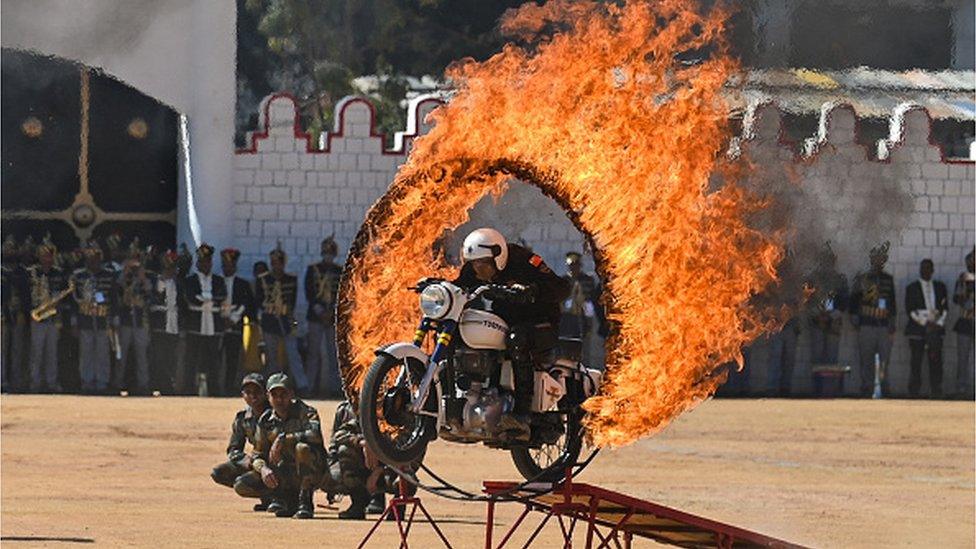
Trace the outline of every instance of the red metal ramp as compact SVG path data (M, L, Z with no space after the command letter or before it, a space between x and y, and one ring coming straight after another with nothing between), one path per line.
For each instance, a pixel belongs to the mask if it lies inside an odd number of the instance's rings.
M564 547L572 547L574 529L580 524L586 525L586 547L630 547L633 537L650 539L663 544L689 548L797 548L801 546L754 532L587 484L574 483L570 479L549 493L534 496L531 487L511 495L523 498L519 502L526 507L496 546L492 544L495 500L489 501L486 531L486 549L502 548L508 543L531 511L541 512L544 516L525 543L525 547L530 546L537 535L553 519L560 527L564 541ZM485 481L484 490L487 495L508 493L518 484L511 482Z

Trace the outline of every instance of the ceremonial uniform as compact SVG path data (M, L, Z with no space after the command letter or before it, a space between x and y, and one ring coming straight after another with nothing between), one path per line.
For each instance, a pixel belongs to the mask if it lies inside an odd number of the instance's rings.
M273 272L269 271L258 276L256 302L261 310L261 326L265 343L266 362L270 372L275 373L283 371L277 351L280 344L284 345L288 360L289 372L294 379L299 392L304 394L310 388L301 360L294 331L293 314L297 298L297 277L286 272L276 278Z
M814 366L825 365L837 366L839 357L839 346L843 322L843 313L848 307L848 287L846 277L834 271L813 277L817 284L814 294L810 298L809 302L812 306L809 310L808 323L810 330L811 360Z
M2 353L2 373L0 373L0 383L2 383L2 391L6 392L19 386L21 377L21 367L23 355L23 342L17 342L15 334L19 333L23 339L26 325L26 314L24 310L21 275L18 266L12 263L8 265L6 257L0 268L0 294L2 294L2 317L0 317L0 334L2 338L0 353Z
M147 394L149 390L150 376L148 349L150 341L148 311L153 288L151 278L139 267L131 267L120 274L121 297L119 311L119 330L120 358L114 373L113 385L117 390L122 388L126 371L130 356L136 360L136 393Z
M944 325L948 307L946 285L940 281L919 279L906 287L905 306L909 316L905 331L910 347L910 377L908 389L910 397L918 397L921 385L921 364L926 354L929 362L930 386L931 396L939 399L942 395L942 383L943 379L942 362L943 337L945 332Z
M889 360L897 313L896 301L893 277L884 271L872 271L856 276L850 302L851 321L859 332L857 337L860 359L861 384L860 389L863 397L871 394L875 376L875 354L879 355L881 366L881 373L885 372ZM883 392L887 395L887 382L882 373Z
M308 267L304 280L305 297L308 303L308 310L306 318L308 323L308 331L306 371L312 389L315 393L331 397L341 393L341 383L338 368L335 327L335 308L342 268L330 262L322 262Z
M180 324L179 320L180 298L179 286L174 271L171 276L160 274L153 277L149 314L152 336L153 362L152 369L155 379L154 384L164 392L182 393L185 386L184 360L179 356L180 338ZM162 258L164 269L173 267L176 256L171 252Z
M49 391L59 392L61 388L58 379L58 346L59 332L65 307L61 303L57 307L59 313L39 321L31 320L30 371L30 390L34 392L39 391L43 382ZM53 267L46 271L39 265L33 265L26 270L26 278L30 301L28 311L56 298L58 294L67 288L66 275L59 269Z
M76 311L71 324L79 329L79 365L83 392L103 392L107 389L110 379L110 350L112 346L112 330L117 324L117 296L116 279L114 273L100 266L96 272L86 268L76 270L71 277L74 287L73 295L76 305Z
M227 296L224 302L225 328L223 336L223 374L220 379L224 387L234 387L232 379L238 376L241 369L241 355L243 343L243 328L245 322L250 322L254 317L254 300L249 281L237 275L223 277L227 292Z
M208 380L213 380L219 389L220 363L220 343L223 335L224 323L221 314L221 305L227 296L223 278L217 275L194 272L184 279L182 296L185 304L185 325L187 332L187 366L199 383L201 373Z
M976 274L968 270L960 274L955 284L953 301L959 305L959 316L953 328L956 333L957 348L956 395L969 400L973 399L974 392L974 367L973 363L974 314L976 295L974 288L974 282L976 282ZM967 261L971 261L972 254L967 257Z

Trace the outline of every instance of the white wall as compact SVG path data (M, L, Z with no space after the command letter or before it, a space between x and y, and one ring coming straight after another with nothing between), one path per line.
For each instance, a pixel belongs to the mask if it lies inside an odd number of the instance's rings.
M188 117L191 151L191 170L194 187L194 202L198 211L202 236L212 242L223 242L231 237L232 184L235 91L236 3L231 0L4 0L0 8L0 42L5 47L29 50L45 55L54 55L100 69L170 106ZM185 198L181 193L178 227L178 240L190 241Z
M853 203L869 201L865 210L884 220L886 211L869 202L878 199L878 191L901 190L910 195L910 213L894 223L889 271L895 276L900 306L904 300L904 287L916 277L918 262L927 256L935 261L938 277L951 286L963 266L963 256L972 248L976 228L973 162L946 161L928 139L930 122L924 110L903 110L892 114L892 138L883 143L885 160L872 162L856 138L857 124L854 111L842 106L824 109L820 133L809 140L807 157L796 156L796 145L780 142L780 117L777 108L762 109L751 120L738 144L743 154L764 167L791 173L789 181L818 199L807 199L805 218L829 220L841 260L840 267L850 280L866 263L867 248L861 219L848 215ZM237 245L243 250L242 269L248 272L253 261L264 260L279 240L290 255L289 270L299 274L318 258L320 239L334 233L344 256L364 217L366 211L385 191L405 159L414 135L426 132L422 117L440 102L426 97L413 103L407 120L410 129L393 151L384 151L375 129L373 108L364 99L348 98L337 105L336 128L315 146L298 130L294 99L284 93L266 98L261 106L259 131L250 134L251 146L234 156L234 224ZM532 187L515 181L497 204L488 196L471 211L471 221L455 231L456 240L476 226L493 225L512 239L524 238L559 273L566 250L582 251L583 239L557 205ZM891 381L895 389L904 393L907 382L907 342L899 335L894 348ZM809 355L803 334L793 384L800 393L811 389ZM757 368L750 373L752 388L760 390L765 386L764 353L761 343L755 350ZM843 336L842 362L856 365L853 331L847 327ZM946 337L946 383L955 379L954 334ZM857 389L858 379L854 372L845 386ZM955 307L948 318L949 327L957 319ZM901 310L899 334L907 318Z

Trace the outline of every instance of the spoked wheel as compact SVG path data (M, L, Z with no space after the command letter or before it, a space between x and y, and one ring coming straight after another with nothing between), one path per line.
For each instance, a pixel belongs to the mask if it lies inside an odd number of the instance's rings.
M369 368L363 383L359 406L362 434L369 447L382 462L399 467L407 466L422 459L429 440L425 431L430 422L427 417L412 413L409 409L410 402L419 391L419 384L424 372L424 365L414 358L400 359L381 353Z
M581 413L577 411L571 411L563 415L563 431L553 443L543 443L540 448L520 447L511 448L510 452L515 466L525 479L546 482L557 482L563 479L566 467L573 466L578 460L582 447Z

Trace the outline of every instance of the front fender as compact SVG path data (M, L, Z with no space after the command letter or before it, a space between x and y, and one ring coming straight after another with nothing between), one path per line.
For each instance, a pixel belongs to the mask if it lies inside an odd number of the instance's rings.
M419 361L426 367L429 361L429 356L416 346L410 343L402 342L387 345L376 350L375 355L385 354L391 356L399 360L406 358L413 358Z

